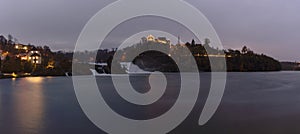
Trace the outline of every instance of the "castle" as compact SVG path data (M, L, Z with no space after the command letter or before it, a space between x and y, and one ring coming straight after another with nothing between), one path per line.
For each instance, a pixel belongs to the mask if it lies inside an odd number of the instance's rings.
M148 35L147 37L143 37L142 39L142 43L146 43L151 42L159 43L169 45L171 45L171 41L169 40L165 37L160 37L156 38L152 35Z

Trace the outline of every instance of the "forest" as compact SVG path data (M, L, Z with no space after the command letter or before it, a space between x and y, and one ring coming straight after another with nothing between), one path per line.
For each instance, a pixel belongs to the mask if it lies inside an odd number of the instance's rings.
M123 48L118 50L114 48L112 49L101 49L93 51L75 52L83 59L73 59L74 52L69 52L59 51L53 52L48 45L41 46L37 46L29 44L25 45L18 42L19 41L10 35L6 38L0 35L0 50L1 54L0 63L0 74L10 73L23 74L29 74L32 76L62 76L66 73L72 72L72 66L73 62L86 64L90 62L104 63L108 63L107 72L111 72L111 68L112 62L132 62L141 68L147 71L178 72L179 70L178 66L185 66L186 70L180 70L183 71L187 71L191 70L196 66L191 66L191 61L185 59L185 57L189 55L193 57L196 62L197 69L201 72L206 72L211 71L210 60L225 59L226 63L225 64L220 62L220 70L240 72L267 71L279 71L282 69L279 61L273 58L263 54L258 54L254 52L246 46L242 47L241 50L235 50L231 49L225 50L211 47L209 39L205 39L204 44L198 44L193 40L184 44L171 45L155 42L138 43L130 47ZM39 51L42 61L38 64L34 64L28 60L22 60L22 56L32 50ZM168 52L168 54L157 51L147 51L140 53L136 50L150 50L158 47L161 51ZM88 67L84 70L88 73L89 69L94 67L90 65L84 65ZM171 55L178 58L176 63L170 56ZM16 46L21 46L27 49L16 49ZM124 69L119 66L120 72L124 72ZM92 56L97 55L95 58ZM186 49L189 51L184 51Z

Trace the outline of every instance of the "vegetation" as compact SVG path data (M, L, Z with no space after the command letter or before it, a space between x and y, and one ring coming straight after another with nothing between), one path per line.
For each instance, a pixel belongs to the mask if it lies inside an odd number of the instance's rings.
M105 72L112 72L110 67L113 62L132 62L143 69L149 71L178 72L179 70L177 66L180 64L184 66L189 65L190 61L183 59L189 54L182 50L186 49L189 50L193 56L197 64L198 69L201 71L211 71L210 62L209 58L226 58L227 71L277 71L281 70L281 64L276 60L268 56L261 54L257 54L255 53L245 46L240 50L221 50L211 47L209 39L205 39L204 44L196 44L193 39L190 44L188 41L185 45L178 44L170 46L162 43L155 42L139 43L127 48L122 49L118 51L115 49L110 50L106 49L102 49L95 51L76 52L76 55L79 55L80 59L75 59L76 64L86 64L89 62L108 63L108 67L105 68ZM17 39L10 35L8 35L7 40L4 36L0 36L0 48L1 52L0 65L0 74L6 73L27 74L41 76L60 76L65 75L66 72L72 72L73 52L64 52L62 51L54 52L47 46L36 46L29 44L28 45L20 44ZM22 60L20 55L28 53L31 50L36 50L40 52L42 59L41 63L35 64L27 60ZM147 50L152 47L159 47L161 51L169 52L169 55L156 51L148 51L141 53L135 50ZM170 58L170 55L177 57L180 62L176 63L173 59ZM120 66L118 68L122 74L125 70ZM26 47L26 49L16 49L16 46ZM85 66L83 70L88 70L91 66ZM95 60L92 56L97 55ZM210 55L214 55L217 57L210 57Z
M227 67L228 71L243 71L241 72L250 71L279 71L281 70L281 66L280 62L270 57L263 54L257 54L252 51L245 46L241 49L243 50L240 52L237 50L229 50L224 52L227 53L225 54L233 56L231 58L227 58Z
M289 71L300 71L300 64L296 62L281 62L282 70Z
M218 50L220 49L210 47L209 43L210 43L209 39L206 39L204 44L196 44L194 40L190 43L188 41L185 45L190 51L193 55L195 59L198 66L199 71L211 71L210 63L210 59L216 59L221 58L225 58L227 66L227 71L237 71L241 72L258 71L281 71L281 66L280 62L270 57L263 54L257 54L255 53L245 46L241 50L231 50L233 49L225 50ZM139 43L131 47L129 47L119 51L119 54L117 54L117 58L121 61L131 61L133 58L134 63L145 70L152 71L174 72L178 71L177 64L187 65L191 65L185 60L184 56L187 55L182 51L184 46L178 44L173 46L171 48L167 45L163 44L150 42L151 43ZM139 54L137 54L136 50L145 50L145 47L151 48L152 47L159 46L163 49L168 49L171 55L181 54L176 56L181 58L180 63L176 63L166 54L160 52L154 51L150 51ZM220 67L225 64L219 63ZM161 45L165 45L165 47L161 47ZM133 56L138 55L137 58Z

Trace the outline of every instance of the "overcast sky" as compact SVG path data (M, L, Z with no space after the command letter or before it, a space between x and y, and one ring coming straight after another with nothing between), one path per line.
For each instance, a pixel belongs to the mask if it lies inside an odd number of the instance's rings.
M280 60L300 61L300 0L185 0L203 12L213 25L221 39L223 45L227 48L240 49L244 44L256 52L266 54ZM47 45L56 50L72 50L79 35L86 22L96 13L101 9L114 1L112 0L25 0L0 0L0 34L5 35L11 34L24 44L30 43L36 45ZM184 42L189 41L191 37L181 35Z

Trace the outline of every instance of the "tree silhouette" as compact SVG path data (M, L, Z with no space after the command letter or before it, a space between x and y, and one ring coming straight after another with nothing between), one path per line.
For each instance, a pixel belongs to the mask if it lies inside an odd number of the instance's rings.
M248 49L245 45L242 49L242 54L243 54L247 53Z
M192 46L195 46L195 40L193 39L191 43Z

